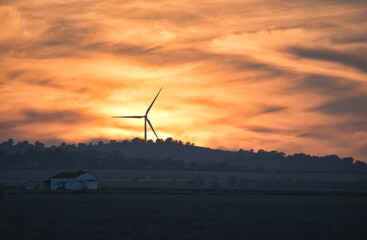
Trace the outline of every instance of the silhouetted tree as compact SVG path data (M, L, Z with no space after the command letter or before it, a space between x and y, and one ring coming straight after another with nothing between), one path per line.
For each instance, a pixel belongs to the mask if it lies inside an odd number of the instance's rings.
M171 144L173 141L174 140L170 137L166 139L165 142L167 144Z
M45 145L42 143L38 141L36 141L35 144L35 148L38 150L44 150Z
M66 145L67 146L65 142L62 142L60 146L62 150L63 149L66 149Z
M365 171L367 170L367 166L366 163L365 163L361 161L357 160L354 165L354 168L358 171Z

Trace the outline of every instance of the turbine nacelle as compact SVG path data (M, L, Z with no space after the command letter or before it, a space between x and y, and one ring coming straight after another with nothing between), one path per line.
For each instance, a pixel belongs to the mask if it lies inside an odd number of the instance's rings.
M111 118L144 118L144 136L145 142L147 139L147 121L151 129L155 135L157 139L159 139L151 123L148 118L148 114L157 98L161 91L163 87L159 90L159 92L158 93L148 108L144 116L114 116Z

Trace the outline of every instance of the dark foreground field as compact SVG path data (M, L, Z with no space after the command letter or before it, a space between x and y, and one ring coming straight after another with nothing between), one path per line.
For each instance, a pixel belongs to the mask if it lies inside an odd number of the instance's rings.
M40 193L13 193L9 192L0 203L0 239L314 239L367 239L367 197L319 196L253 195L238 195L207 193L178 193L164 194L154 193L54 193L50 194Z

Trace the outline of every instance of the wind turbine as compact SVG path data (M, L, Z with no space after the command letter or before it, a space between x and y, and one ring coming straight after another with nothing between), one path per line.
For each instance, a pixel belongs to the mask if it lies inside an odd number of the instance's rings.
M148 114L153 105L161 91L163 87L159 90L159 92L158 93L147 110L144 116L114 116L111 118L144 118L144 138L146 142L147 140L147 122L157 138L158 139L159 139L151 123L148 118Z

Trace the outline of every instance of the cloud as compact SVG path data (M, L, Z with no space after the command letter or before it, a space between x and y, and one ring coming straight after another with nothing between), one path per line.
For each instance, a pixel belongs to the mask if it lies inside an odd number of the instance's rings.
M357 51L348 52L322 48L316 49L315 47L314 49L298 47L293 47L289 49L288 48L288 52L303 58L308 58L318 60L328 61L341 63L341 64L352 67L364 72L367 72L367 48L358 49Z
M20 82L32 85L46 87L58 88L62 88L62 85L49 73L45 71L41 71L25 69L17 69L16 67L12 69L8 67L4 67L2 70L2 74L1 72L0 75L4 77L0 79L0 84L8 84L11 82Z
M350 79L333 76L322 75L318 74L300 74L300 76L294 80L293 85L291 85L291 89L298 91L302 91L306 90L312 92L324 95L328 95L333 96L340 95L342 96L349 92L349 93L353 93L358 92L366 86L366 84L361 82L352 80Z
M293 133L294 131L289 129L273 128L262 126L250 126L245 128L246 130L258 133L272 134L283 135L289 135Z
M365 160L367 157L366 158L367 154L367 145L363 146L360 150L361 155L364 155L365 156L363 160Z
M0 139L6 139L11 137L13 138L27 140L42 140L48 143L54 139L67 140L64 138L72 139L76 132L81 131L91 132L97 130L88 126L93 125L103 125L108 127L108 123L112 127L121 128L121 125L115 124L109 121L107 117L91 113L86 109L71 109L49 110L32 108L34 109L22 109L17 114L11 113L5 116L3 114L0 123ZM129 126L123 126L123 128L129 128Z
M338 139L334 136L349 135L347 136L351 137L356 134L367 133L367 120L360 120L348 119L343 121L337 122L319 123L306 126L302 129L295 131L296 136L303 138L322 139L326 141L330 139L330 135L334 137L334 141ZM341 138L339 142L344 142ZM336 133L335 129L339 129Z
M366 118L367 118L367 95L364 95L360 96L356 96L340 98L327 102L329 103L323 104L312 109L312 110L336 116L340 116L349 115L357 117Z
M350 119L337 124L335 124L334 129L338 129L338 131L345 132L349 133L350 134L362 132L366 132L367 134L367 119L358 120Z
M23 110L22 114L24 118L23 122L30 123L28 124L37 123L54 123L73 124L79 122L84 121L88 118L85 115L76 110L72 110L52 111L30 110Z
M276 106L271 106L269 107L265 107L262 111L261 113L263 114L268 113L276 113L282 111L286 109L286 107Z
M2 119L0 124L2 137L15 135L69 140L95 138L129 138L142 135L139 123L100 118L122 112L131 114L151 101L149 96L150 90L165 86L156 106L162 109L151 113L162 135L178 138L185 136L199 145L213 144L212 138L218 141L209 147L224 146L228 148L248 146L252 148L280 148L288 153L310 150L312 154L338 153L359 154L361 136L365 133L366 113L363 108L366 104L366 40L367 18L365 1L296 1L276 0L271 2L262 0L200 2L183 0L171 1L85 1L21 1L0 2L0 100L4 103L0 108ZM347 150L343 145L346 141L351 142ZM330 134L337 134L330 140Z
M4 121L0 122L1 129L7 129L14 128L20 126L26 125L30 125L38 123L52 124L56 123L66 125L70 125L82 122L87 121L89 117L85 114L83 110L58 110L52 111L48 110L24 109L21 112L20 117L17 119L9 121Z
M334 36L333 39L331 39L332 42L336 44L366 44L367 42L367 37L364 32L361 32L359 33L350 34L346 35L342 35Z

